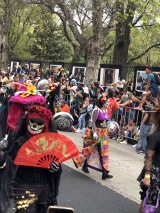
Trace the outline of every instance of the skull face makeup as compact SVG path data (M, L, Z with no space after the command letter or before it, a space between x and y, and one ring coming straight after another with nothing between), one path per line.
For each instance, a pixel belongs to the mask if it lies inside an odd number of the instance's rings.
M27 129L28 127L28 132L33 135L39 134L43 132L45 125L40 119L38 122L38 119L34 120L35 119L29 119Z

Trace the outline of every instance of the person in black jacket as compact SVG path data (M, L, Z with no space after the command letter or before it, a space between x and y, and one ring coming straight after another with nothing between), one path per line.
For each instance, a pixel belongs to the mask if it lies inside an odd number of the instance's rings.
M156 213L160 211L159 199L160 193L160 107L155 114L154 112L151 119L151 120L156 126L155 131L148 137L147 142L147 147L145 157L144 167L139 177L138 176L138 181L140 181L141 191L140 193L142 202L141 202L139 210L139 213L150 213L148 212Z
M49 95L47 99L49 103L49 108L52 112L53 114L54 112L55 104L57 101L58 100L61 86L59 81L57 80L59 79L54 79L54 82L56 83L51 83L50 86L50 90Z

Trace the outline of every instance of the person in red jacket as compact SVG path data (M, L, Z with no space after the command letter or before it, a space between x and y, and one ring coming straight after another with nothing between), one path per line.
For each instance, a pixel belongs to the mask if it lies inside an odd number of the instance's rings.
M57 112L66 112L70 114L70 108L65 102L65 100L60 100L59 105L58 105L55 107Z
M119 109L119 105L114 98L114 94L113 90L109 89L108 92L108 103L109 101L108 114L111 119L112 117L112 111L114 110L118 110Z

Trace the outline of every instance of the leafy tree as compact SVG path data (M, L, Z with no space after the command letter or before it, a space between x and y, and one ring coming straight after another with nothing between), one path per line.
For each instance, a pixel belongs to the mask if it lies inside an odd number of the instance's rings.
M9 47L8 38L9 32L10 14L10 0L0 0L0 64L2 69L6 69L9 59Z
M117 17L116 20L116 29L115 42L113 58L113 62L116 63L127 63L128 59L129 49L131 41L131 32L133 28L138 28L137 32L141 34L141 29L144 29L152 26L156 26L157 22L156 18L158 15L158 9L157 11L158 2L155 0L141 0L143 1L130 0L126 1L122 0L118 0L116 4ZM141 54L135 57L135 55L131 60L130 58L130 62L140 58L141 57L151 49L154 47L159 46L159 39L147 45L145 51L143 47ZM125 78L126 72L122 72L124 78Z
M66 62L71 60L72 53L72 49L71 46L63 34L63 28L57 17L50 12L51 11L45 11L47 10L43 7L44 8L39 8L41 9L39 18L38 18L34 24L34 28L32 38L34 41L33 45L31 47L31 52L33 56L34 54L34 58L42 61L46 60L55 61L66 61Z
M55 12L66 21L68 25L71 30L74 37L74 42L76 45L79 44L82 49L86 51L87 55L87 69L85 81L85 85L89 85L92 80L97 80L99 70L102 57L105 51L105 38L110 32L114 23L115 17L115 11L113 10L114 6L114 2L107 2L103 0L91 0L93 1L85 0L67 0L69 1L61 0L43 0L39 1L35 0L28 0L29 3L41 4L45 5L50 8L52 12ZM91 30L91 34L92 35L88 36L84 34L84 28L87 22L90 24Z

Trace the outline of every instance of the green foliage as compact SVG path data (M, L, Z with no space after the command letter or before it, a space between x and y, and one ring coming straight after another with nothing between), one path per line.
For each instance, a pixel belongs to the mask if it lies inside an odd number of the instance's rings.
M71 60L72 53L72 49L70 44L69 43L66 39L63 33L63 29L62 24L61 24L56 16L51 14L52 13L41 13L41 16L34 25L34 30L32 35L32 39L34 39L34 43L33 44L30 48L32 55L34 55L35 59L39 59L43 61L45 60L60 61L67 61Z
M72 42L68 41L65 36L63 26L58 16L52 14L48 7L43 6L45 5L28 4L24 1L14 0L10 0L10 7L11 15L9 26L9 44L11 58L16 58L22 60L37 60L60 61L71 62L74 54L73 43L78 44L73 32L72 33L69 25L66 26L68 34ZM128 52L128 61L146 51L146 49L155 44L160 42L160 32L159 1L155 0L149 0L151 1L143 0L139 1L135 0L119 0L119 8L117 11L117 18L115 24L119 23L123 31L126 27L125 22L131 27L130 38L130 44ZM72 14L80 32L85 38L89 39L93 37L92 12L91 13L92 7L91 1L87 0L69 0L64 2L66 2L72 10ZM152 63L158 63L160 60L160 49L156 47L152 49L136 61L141 64L145 62L148 56ZM104 1L103 5L104 9L104 27L107 22L107 18L110 10L113 6L114 1L108 0L110 1ZM110 63L113 57L114 45L110 49L106 51L102 59L102 63ZM110 43L115 42L115 27L106 39L106 48ZM80 55L79 62L85 62L85 52L83 51ZM0 0L0 17L3 13L3 7L4 1ZM133 21L128 19L133 15ZM136 22L136 25L132 25ZM109 3L109 6L106 4Z
M11 5L11 19L9 33L10 52L11 58L16 58L22 60L38 60L45 61L43 60L62 61L70 61L72 56L72 48L71 46L64 36L63 29L62 25L57 16L51 14L51 11L47 8L43 6L39 5L26 5L25 3L17 1L13 1Z

